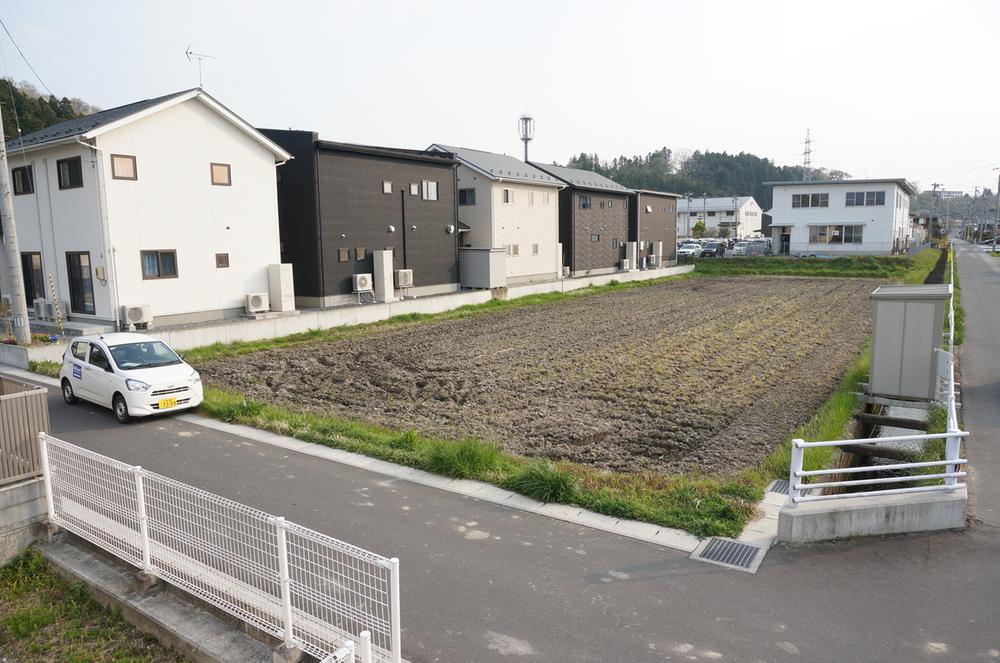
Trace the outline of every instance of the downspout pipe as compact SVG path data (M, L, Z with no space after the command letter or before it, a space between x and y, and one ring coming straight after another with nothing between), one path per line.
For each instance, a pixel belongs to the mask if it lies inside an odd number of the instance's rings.
M115 254L114 249L111 245L108 212L107 197L103 159L103 151L95 145L78 138L76 143L93 151L96 165L95 171L97 176L99 209L101 220L102 240L107 283L111 298L111 312L115 330L120 331L121 327L119 294L117 290L117 279Z

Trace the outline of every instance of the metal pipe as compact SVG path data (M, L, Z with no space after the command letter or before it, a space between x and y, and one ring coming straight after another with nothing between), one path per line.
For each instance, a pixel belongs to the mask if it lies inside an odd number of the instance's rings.
M279 574L284 632L284 643L286 648L292 648L294 644L293 621L287 552L286 531L287 526L283 517L276 517L275 520Z
M865 438L829 441L811 442L807 442L800 440L794 440L792 445L804 448L872 444L888 442L922 441L940 439L945 439L951 436L960 437L966 437L970 434L965 431L958 431L933 434L923 434L907 436L892 436L880 438Z
M878 495L884 495L905 494L925 492L945 492L954 490L966 484L958 484L954 485L943 485L924 487L917 487L898 489L867 491L831 495L809 496L799 496L791 501L798 503L837 499Z
M399 570L399 559L393 556L390 560L390 643L391 641L390 663L401 663L401 644L400 611Z
M902 477L883 477L871 479L866 479L809 483L802 483L796 484L795 488L800 491L821 488L831 488L853 486L891 484L891 483L938 479L954 479L967 476L967 472L947 472L942 473L923 475L913 475Z
M49 524L53 525L57 523L54 506L54 501L51 480L51 471L48 454L47 435L43 432L38 432L38 438L40 462L42 467L45 498Z
M135 485L137 509L137 515L142 553L142 563L143 571L147 573L151 572L151 553L149 536L148 531L148 520L145 503L142 469L141 466L135 466L133 470Z
M952 464L966 464L969 462L965 459L961 459L907 463L891 464L887 465L824 469L820 470L801 471L793 473L793 477L806 477L845 473L858 473L872 471L888 471L926 467L931 467Z

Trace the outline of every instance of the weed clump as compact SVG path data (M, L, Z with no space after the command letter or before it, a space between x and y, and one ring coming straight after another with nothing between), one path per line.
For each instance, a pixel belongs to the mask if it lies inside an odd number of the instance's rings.
M552 502L567 503L574 501L578 491L577 483L571 474L546 461L535 461L528 464L518 472L510 476L503 484L505 488L546 503Z
M502 472L504 458L499 448L494 445L468 438L458 442L450 442L443 440L434 440L427 446L425 465L428 470L449 477L463 479L476 479L483 478L492 473Z

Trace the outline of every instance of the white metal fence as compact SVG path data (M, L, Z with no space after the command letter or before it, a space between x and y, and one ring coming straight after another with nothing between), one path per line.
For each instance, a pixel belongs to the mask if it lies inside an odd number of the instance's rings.
M300 650L327 662L400 663L399 563L302 526L138 467L126 464L42 433L38 434L49 520L149 573L168 582Z
M949 300L947 350L938 350L938 397L947 409L947 427L945 433L809 442L799 439L793 439L789 479L789 500L793 503L875 495L883 495L956 490L963 485L958 481L968 474L960 468L968 462L960 456L961 440L969 435L960 428L957 413L954 367L955 312L953 291ZM830 469L803 470L805 449L816 447L872 445L905 442L925 442L940 439L945 441L944 459L940 460ZM858 479L844 478L855 474L893 472L893 476ZM862 486L871 486L870 490L830 493L829 490L853 489ZM920 482L919 486L878 488L887 485L895 485ZM954 259L950 263L950 283L954 286ZM832 477L827 481L808 482L809 477ZM940 472L922 473L926 468L943 468ZM896 474L903 472L912 472L901 476Z

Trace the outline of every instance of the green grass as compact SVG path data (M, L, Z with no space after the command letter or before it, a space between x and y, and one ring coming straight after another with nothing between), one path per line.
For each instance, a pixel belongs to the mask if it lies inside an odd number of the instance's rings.
M960 294L960 282L957 263L957 254L953 249L949 249L949 260L954 263L954 268L953 291L955 315L955 330L954 345L961 345L964 341L964 311L961 305ZM944 324L948 324L947 316Z
M772 275L830 277L852 277L895 280L911 283L920 283L933 267L939 255L936 249L928 248L912 256L849 256L833 258L800 258L765 256L725 259L701 259L697 261L695 273L699 275Z
M0 569L0 655L0 659L15 661L56 661L70 663L176 663L187 660L126 623L119 615L107 610L90 597L82 583L69 583L58 576L37 551L29 551Z
M253 426L313 443L341 449L451 477L488 482L545 502L571 503L614 517L634 519L686 530L698 536L738 536L771 479L787 477L792 439L798 437L809 440L836 439L842 436L857 406L854 393L867 377L868 357L867 350L853 363L828 401L807 424L795 430L761 465L732 476L667 475L651 472L619 473L563 461L555 463L510 455L491 444L471 438L456 442L313 413L299 412L254 400L213 387L206 387L202 412L228 422ZM833 448L814 448L806 452L805 467L814 470L828 465L834 454Z
M29 360L29 371L54 378L57 377L61 368L61 363L56 361L46 360L39 361Z

